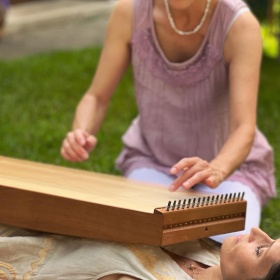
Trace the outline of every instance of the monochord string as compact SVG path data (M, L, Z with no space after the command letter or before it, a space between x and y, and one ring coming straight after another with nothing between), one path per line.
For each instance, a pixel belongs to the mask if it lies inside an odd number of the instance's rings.
M198 207L202 207L221 204L226 203L230 203L234 202L243 201L245 193L241 193L235 193L216 195L212 195L196 197L187 199L179 200L169 201L167 206L166 207L166 211L173 211L177 210L188 209Z

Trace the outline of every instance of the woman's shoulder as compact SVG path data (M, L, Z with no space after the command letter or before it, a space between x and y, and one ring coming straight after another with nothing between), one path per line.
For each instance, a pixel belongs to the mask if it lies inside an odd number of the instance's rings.
M218 0L220 3L220 5L233 11L237 11L245 7L248 8L248 4L245 1L241 0Z
M252 12L249 9L239 14L232 23L230 27L232 27L232 33L240 32L239 33L240 36L243 32L245 35L251 32L256 32L257 34L260 33L261 28L258 20Z
M251 11L249 6L244 1L240 0L220 0L220 8L221 20L226 24L225 29L227 33L231 31L231 33L241 32L243 33L247 31L248 29L252 32L260 30L260 25L257 19Z
M107 31L107 38L109 34L110 36L108 37L118 38L121 40L129 41L131 36L132 20L132 8L133 0L118 0L116 1L115 1L109 21Z
M125 18L130 17L131 17L132 13L133 0L118 0L114 2L113 13L114 13Z

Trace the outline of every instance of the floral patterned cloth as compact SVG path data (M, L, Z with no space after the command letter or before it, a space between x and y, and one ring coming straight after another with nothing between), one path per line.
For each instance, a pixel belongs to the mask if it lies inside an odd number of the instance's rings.
M142 245L124 244L112 242L105 242L93 240L34 232L0 225L0 280L88 280L90 279L95 280L107 275L116 274L123 274L130 275L145 280L192 280L160 247ZM219 263L219 249L216 244L209 240L196 241L184 243L167 247L167 249L183 256L197 260L210 266L215 265Z

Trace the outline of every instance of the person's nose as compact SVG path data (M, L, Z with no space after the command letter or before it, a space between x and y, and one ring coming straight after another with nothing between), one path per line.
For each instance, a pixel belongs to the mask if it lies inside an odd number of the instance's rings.
M274 240L269 237L266 233L259 228L258 227L254 227L253 229L252 227L249 237L249 242L251 242L255 241L259 243L265 244L269 244L274 241Z

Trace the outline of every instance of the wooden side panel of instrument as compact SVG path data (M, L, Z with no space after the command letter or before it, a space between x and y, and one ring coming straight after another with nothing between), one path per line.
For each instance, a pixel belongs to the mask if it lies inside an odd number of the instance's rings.
M129 242L156 245L161 245L162 241L162 236L163 220L161 216L137 211L107 206L54 196L10 188L2 186L0 189L0 219L1 223L14 226L41 231L104 240L108 240L122 242Z
M247 203L243 198L238 200L232 199L221 200L209 205L195 205L188 208L181 208L167 209L167 207L155 209L155 213L163 215L164 219L164 227L162 244L166 245L183 242L189 240L204 238L210 236L243 230L245 226L246 210Z
M210 222L193 223L187 226L183 226L170 228L163 230L163 236L162 245L168 245L176 243L184 242L188 240L194 240L225 233L239 231L244 229L245 220L244 216L238 217L223 220L223 219Z

